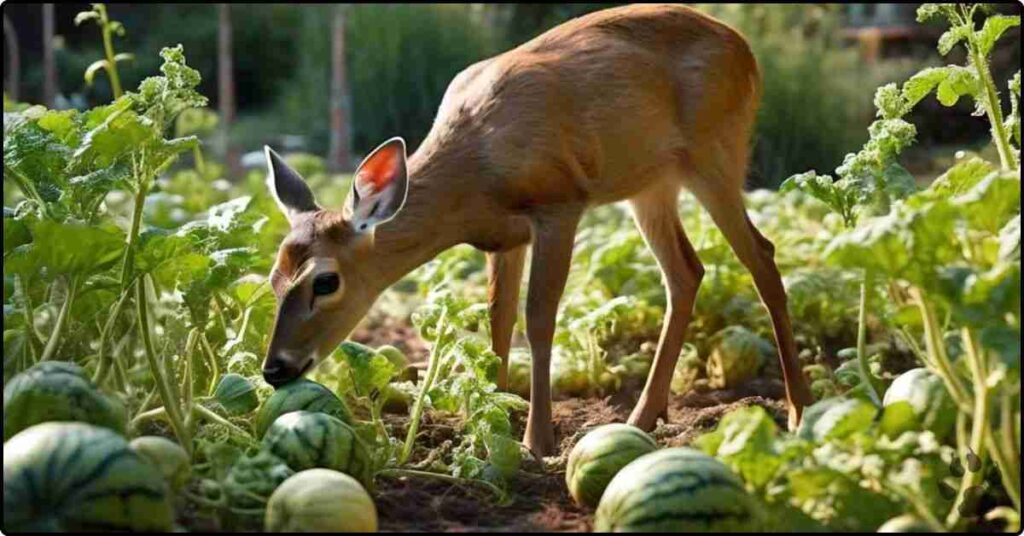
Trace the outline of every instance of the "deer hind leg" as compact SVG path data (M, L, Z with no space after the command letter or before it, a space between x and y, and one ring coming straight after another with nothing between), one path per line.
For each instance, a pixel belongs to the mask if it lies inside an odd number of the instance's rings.
M498 389L503 391L507 389L509 356L514 326L517 318L518 302L526 251L526 245L501 252L490 252L486 254L489 283L488 295L489 301L491 339L493 351L501 358L496 384Z
M524 444L537 456L546 456L554 453L556 447L554 437L551 408L550 368L552 344L558 305L568 276L576 228L582 210L573 208L535 216L533 220L533 240L526 310L526 329L532 357L530 404L524 440Z
M662 273L668 304L654 362L649 372L645 387L627 422L644 430L652 430L660 416L667 422L667 407L671 381L694 305L698 288L704 273L704 269L681 224L677 208L679 184L660 185L641 194L631 200L635 222L646 242L656 258Z
M770 315L784 379L789 410L789 427L794 430L799 422L804 407L813 401L796 354L796 347L787 308L787 296L775 261L773 244L756 229L746 213L740 189L716 188L717 184L712 180L690 188L707 210L744 266L750 271L760 298Z

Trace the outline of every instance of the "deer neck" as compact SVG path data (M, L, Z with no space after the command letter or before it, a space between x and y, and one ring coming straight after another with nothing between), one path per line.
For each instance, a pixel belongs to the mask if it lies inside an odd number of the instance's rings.
M381 290L394 283L413 270L432 259L448 248L467 241L472 234L471 219L466 216L473 202L471 193L466 191L467 181L462 178L472 176L473 170L462 162L455 162L443 152L434 149L425 143L409 160L409 188L404 206L393 219L375 229L374 250L378 273L384 279Z

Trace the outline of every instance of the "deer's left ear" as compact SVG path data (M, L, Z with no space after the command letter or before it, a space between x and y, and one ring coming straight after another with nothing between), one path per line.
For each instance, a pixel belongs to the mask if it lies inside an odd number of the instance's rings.
M392 219L404 205L408 188L408 180L406 166L406 148L404 140L398 136L383 143L364 159L354 175L352 188L345 206L345 214L355 229L360 232L370 231L374 226Z

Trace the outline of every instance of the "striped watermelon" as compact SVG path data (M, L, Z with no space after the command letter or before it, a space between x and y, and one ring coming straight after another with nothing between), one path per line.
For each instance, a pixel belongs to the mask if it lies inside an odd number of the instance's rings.
M257 436L262 437L266 432L269 426L279 417L287 413L301 410L322 413L335 417L347 424L354 422L351 414L346 405L331 391L323 385L304 378L301 378L278 387L274 394L262 405L256 419Z
M108 429L84 423L66 422L52 422L33 426L19 433L4 444L3 471L4 530L8 532L43 531L122 531L166 532L172 528L173 514L167 486L158 470L131 449L124 438Z
M282 483L270 497L265 514L264 529L268 532L376 532L378 527L377 512L373 501L360 483L348 475L328 469L315 468L299 472Z
M761 528L761 510L756 500L745 492L741 480L722 463L694 449L679 447L665 449L640 457L623 468L610 482L597 508L594 527L596 531L637 532L710 532L753 531Z
M117 400L103 394L86 376L85 370L77 364L59 361L42 361L20 373L10 380L4 388L3 400L4 416L4 441L32 425L52 421L78 421L105 427L123 434L126 426L127 416L124 406Z
M283 459L291 469L298 471L318 467L337 470L353 476L365 485L369 484L372 475L371 458L368 450L351 427L338 419L326 414L304 411L294 411L281 416L271 425L263 439L263 446L265 450Z
M235 373L228 373L222 377L214 392L214 396L218 403L231 415L239 415L249 413L258 407L259 403L255 385L243 376Z
M595 507L608 484L619 470L640 456L656 451L658 446L650 436L634 426L618 423L598 427L587 434L573 448L568 459L566 471L566 483L571 495L578 504Z

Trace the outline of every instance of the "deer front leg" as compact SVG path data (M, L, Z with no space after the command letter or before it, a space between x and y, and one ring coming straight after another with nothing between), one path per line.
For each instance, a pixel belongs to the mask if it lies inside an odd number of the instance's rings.
M526 311L527 336L532 356L530 405L524 440L524 444L538 457L554 454L556 448L551 413L550 359L558 305L564 289L570 264L576 227L579 220L580 209L535 218L533 222L534 237Z
M492 349L501 359L496 385L499 390L507 391L510 346L517 315L519 292L526 252L526 245L502 252L490 252L486 255L489 280L489 306Z

